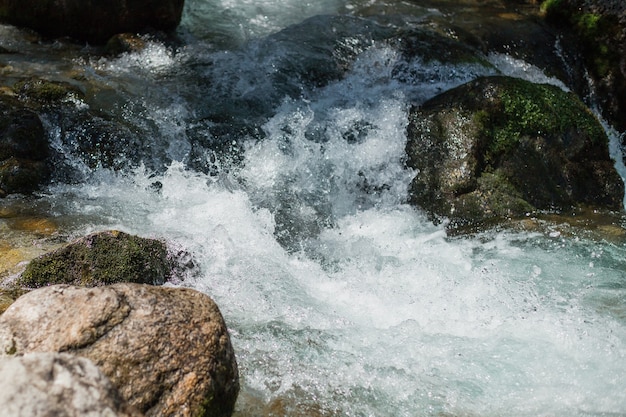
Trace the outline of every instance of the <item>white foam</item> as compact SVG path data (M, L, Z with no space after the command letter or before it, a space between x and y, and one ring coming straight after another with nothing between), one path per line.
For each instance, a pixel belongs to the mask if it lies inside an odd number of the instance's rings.
M342 203L326 196L331 204L351 206L337 211L333 225L307 237L307 250L291 253L276 241L274 213L258 203L258 193L277 200L288 177L299 190L318 187L315 168L341 161L345 169L333 171L345 189L331 187L325 192L345 195L354 169L380 165L386 157L388 165L398 164L396 150L382 156L340 151L338 136L328 143L339 148L336 156L321 151L322 144L307 143L301 134L312 115L287 106L277 117L294 128L289 152L285 152L285 130L267 128L271 137L246 150L247 166L227 181L186 170L181 163L173 163L164 175L153 175L140 169L131 177L101 172L100 182L58 191L57 208L69 201L103 221L102 225L150 236L163 236L194 253L202 272L185 283L215 297L231 327L245 390L254 390L269 400L278 396L358 415L430 415L437 413L526 416L619 413L626 407L622 389L626 380L626 333L623 321L609 307L620 293L601 290L603 283L622 282L622 272L609 265L623 255L623 250L581 240L522 233L488 234L474 238L452 239L415 209L393 200L359 209L359 199L352 196ZM255 170L267 163L267 173L254 177ZM155 181L162 183L158 193L151 184ZM378 143L376 134L364 140ZM246 180L237 186L239 174Z
M113 74L120 73L129 73L134 75L138 72L153 75L161 74L172 70L179 62L174 57L174 51L161 43L146 39L145 46L138 51L130 52L126 52L115 58L108 59L102 58L97 61L92 62L94 68L101 71L105 71Z
M536 83L545 84L550 84L558 87L565 91L569 91L565 84L560 80L554 77L547 76L541 69L523 60L517 59L507 54L499 53L490 53L488 57L489 62L493 65L504 75L519 78Z
M414 173L403 166L408 105L432 95L429 77L416 77L414 83L399 83L390 77L400 58L390 47L376 45L364 51L344 79L315 90L305 98L286 98L262 127L266 138L245 144L242 166L213 176L191 171L177 160L159 174L144 168L122 174L98 169L87 183L78 186L58 185L46 199L58 214L81 212L88 220L77 219L77 233L111 227L146 236L162 237L192 252L199 266L199 272L182 283L214 296L231 329L245 392L255 392L264 399L285 398L342 415L401 416L457 415L572 416L623 414L626 409L626 330L623 303L623 247L562 236L511 232L463 238L448 238L443 226L429 223L423 213L405 204L407 188ZM174 104L158 107L168 138L181 138L186 109ZM440 74L441 87L457 85L480 70L450 72L439 65L427 74ZM277 234L291 220L295 243L280 240ZM115 61L129 69L137 63Z

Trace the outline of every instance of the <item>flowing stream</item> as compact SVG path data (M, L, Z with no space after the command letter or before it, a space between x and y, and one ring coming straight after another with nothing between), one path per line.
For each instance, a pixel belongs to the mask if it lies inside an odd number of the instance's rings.
M55 148L72 168L72 181L56 181L35 200L7 199L2 204L25 204L54 220L71 237L110 228L162 239L190 253L197 267L171 285L191 286L214 297L229 326L240 369L242 389L235 415L380 416L626 416L626 240L620 223L587 230L561 220L525 230L501 229L465 236L448 236L444 225L433 225L422 212L406 203L408 184L416 174L403 164L408 107L481 75L503 73L564 86L528 63L500 53L487 55L485 63L449 64L406 60L392 43L379 41L399 18L384 13L386 3L371 1L188 0L180 32L184 46L170 46L151 40L145 50L112 58L91 58L79 49L41 62L16 57L12 65L31 72L43 64L60 71L68 66L110 87L117 95L99 94L97 105L143 131L137 159L119 154L119 170L91 166L68 146L53 119L46 121ZM406 24L446 13L414 2L396 2L393 9ZM340 77L327 62L329 44L335 45L333 62L346 62ZM2 28L7 48L22 41L8 26ZM38 46L28 45L34 55L42 54Z

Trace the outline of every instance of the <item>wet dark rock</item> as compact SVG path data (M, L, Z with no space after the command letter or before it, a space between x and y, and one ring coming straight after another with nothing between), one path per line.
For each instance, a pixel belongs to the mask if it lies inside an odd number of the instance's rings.
M536 210L561 210L580 205L619 210L623 202L624 186L608 154L608 140L599 122L577 97L554 86L533 83L509 77L484 77L443 93L411 112L408 130L408 164L419 172L411 185L411 202L427 210L435 218L445 217L460 225L502 220L511 217L519 217Z
M144 143L140 132L127 124L123 118L99 110L99 106L108 105L125 104L122 93L106 90L102 86L88 80L76 79L70 82L51 80L35 77L25 79L21 79L13 84L12 91L17 99L13 104L25 108L47 123L48 128L56 135L62 148L62 152L52 151L46 156L47 165L53 167L51 177L56 180L70 182L83 180L82 175L75 161L81 161L85 167L92 169L99 167L118 169L138 163ZM73 159L74 163L66 164L68 158ZM86 102L90 101L93 107Z
M60 140L65 150L70 156L79 160L92 169L102 167L120 169L136 163L141 159L140 152L143 143L140 134L121 120L115 120L97 112L84 111L71 107L58 107L47 113L50 120L59 128ZM68 173L69 180L72 181L72 173Z
M3 21L14 25L27 27L35 30L46 36L53 37L69 37L98 44L104 44L111 36L120 33L154 30L173 31L180 22L184 0L116 0L104 2L96 0L68 0L61 2L53 0L36 0L32 1L16 0L0 0L0 17Z
M472 46L471 43L464 43L433 30L419 29L401 31L398 35L399 48L402 52L403 56L406 60L411 60L418 57L424 62L437 61L441 63L455 64L478 63L485 66L490 66L480 51Z
M40 78L31 78L17 81L13 87L20 100L30 107L35 108L46 105L53 105L68 99L70 99L74 96L80 97L82 94L78 88L66 82L52 81Z
M596 97L593 98L601 106L604 116L621 131L626 130L626 3L622 0L546 0L540 5L547 21L564 33L564 42L576 48L581 55L595 88Z
M54 251L50 252L32 260L21 275L16 281L16 285L31 288L36 288L53 284L71 284L91 287L93 286L124 282L142 283L160 285L172 276L174 270L183 268L168 252L166 244L159 240L143 238L117 231L106 231L89 235Z
M12 97L0 95L0 197L15 193L31 193L37 189L49 179L50 171L46 161L50 152L46 133L38 115L24 106Z
M105 46L105 52L109 55L119 55L123 53L138 52L146 48L146 41L141 37L132 33L122 33L112 36L107 42Z
M207 295L191 289L158 287L126 283L94 288L85 288L63 285L51 286L32 291L18 299L0 318L0 356L17 356L35 352L64 352L89 359L108 377L125 402L147 416L162 417L191 417L204 416L227 417L232 414L239 388L237 364L225 322L216 304Z

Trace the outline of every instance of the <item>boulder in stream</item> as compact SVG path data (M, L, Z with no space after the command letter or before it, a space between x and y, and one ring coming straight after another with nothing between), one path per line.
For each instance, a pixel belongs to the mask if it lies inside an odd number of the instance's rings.
M191 289L158 287L138 284L116 284L97 288L86 288L64 285L56 285L32 291L22 296L0 316L0 356L18 356L33 352L66 352L90 359L106 375L128 404L148 416L231 416L239 388L237 364L226 326L218 307L207 295Z
M4 22L33 29L46 36L55 37L69 37L98 44L103 44L112 36L119 33L143 31L147 29L155 30L172 31L179 25L185 0L113 0L104 2L97 0L65 0L61 2L54 0L0 0L0 17Z
M480 78L439 95L411 111L408 129L408 164L419 172L411 184L411 202L427 210L434 218L447 217L457 225L476 224L522 216L536 210L562 210L580 206L619 210L622 206L624 186L609 155L607 136L595 116L576 96L552 85L537 84L514 78L497 76Z
M35 288L52 284L70 284L90 287L122 282L143 283L157 285L163 284L172 274L175 268L180 267L168 252L166 244L159 240L140 237L113 230L91 234L54 251L45 254L31 261L16 282L17 285L29 288Z
M133 411L122 399L109 380L90 360L64 353L53 353L33 353L17 357L0 357L0 406L3 416L8 417L26 416L31 417L98 417L102 416L119 417L141 417L140 413Z

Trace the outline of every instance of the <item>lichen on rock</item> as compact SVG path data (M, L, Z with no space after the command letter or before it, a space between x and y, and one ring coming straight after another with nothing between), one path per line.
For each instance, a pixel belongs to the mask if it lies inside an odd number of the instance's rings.
M41 417L59 416L68 417L141 417L140 413L130 408L122 399L107 377L88 359L64 353L33 353L16 357L0 357L0 404L3 416L18 416Z
M231 416L239 388L237 363L224 320L217 306L207 295L191 289L162 287L136 284L116 284L110 286L87 288L64 285L56 285L32 291L19 298L0 318L0 356L22 355L33 352L66 352L90 359L106 375L128 404L148 416L163 416L196 417L201 415L219 417Z
M538 84L514 78L497 76L480 78L435 97L410 113L407 148L408 164L419 172L411 184L411 201L429 212L433 218L447 217L457 224L469 224L521 216L536 210L562 210L581 205L620 210L623 198L623 184L608 153L608 139L597 119L577 97L552 85Z
M16 285L31 288L38 288L46 285L63 283L84 286L93 286L124 282L144 283L158 285L163 284L171 275L176 263L169 255L166 244L160 240L144 238L117 231L106 231L92 234L32 260L21 275L16 281Z

